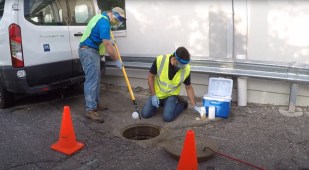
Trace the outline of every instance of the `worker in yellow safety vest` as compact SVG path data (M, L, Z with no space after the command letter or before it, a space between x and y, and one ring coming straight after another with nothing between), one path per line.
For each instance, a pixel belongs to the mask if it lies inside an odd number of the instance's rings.
M141 112L143 118L149 118L154 115L160 106L164 106L163 115L163 120L167 122L173 121L182 111L188 107L188 102L179 96L181 88L181 84L184 83L188 98L189 98L190 102L195 110L199 111L200 108L196 106L194 90L191 84L190 67L189 63L190 61L190 55L188 51L185 47L179 47L174 53L170 54L157 56L150 69L148 76L148 82L149 88L151 95L145 104Z
M111 36L110 32L112 27L118 28L126 19L124 10L118 7L114 7L111 11L103 12L94 16L89 22L83 35L80 41L79 50L79 57L85 74L84 91L85 101L86 105L86 109L85 116L92 120L100 123L104 122L102 115L98 111L106 110L107 108L100 103L100 99L99 95L100 89L100 55L104 55L106 51L114 61L117 68L122 69L123 65L119 58L111 40Z

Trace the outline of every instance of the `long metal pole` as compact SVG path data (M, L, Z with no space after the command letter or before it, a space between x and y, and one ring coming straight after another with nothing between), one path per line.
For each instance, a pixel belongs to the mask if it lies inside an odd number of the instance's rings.
M135 109L138 114L140 119L141 119L141 115L138 108L137 104L135 100L135 97L130 84L126 71L124 66L122 66L122 71L125 78L126 83L129 91L130 93L131 98L133 102ZM111 35L113 42L114 40L114 45L118 56L120 61L122 62L122 61L117 45L113 34L111 30Z

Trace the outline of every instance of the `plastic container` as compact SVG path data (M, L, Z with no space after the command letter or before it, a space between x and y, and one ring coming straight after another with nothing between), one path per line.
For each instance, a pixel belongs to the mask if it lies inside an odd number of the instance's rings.
M208 116L210 106L214 106L215 108L215 117L227 118L229 115L231 103L231 98L233 86L233 80L224 78L209 78L208 94L204 95L203 100L203 105L206 109L206 112Z
M215 118L216 109L215 106L209 106L208 110L209 110L208 114L209 112L208 117L210 120L216 119Z
M201 113L200 111L201 120L205 120L206 118L206 108L205 107L201 107Z

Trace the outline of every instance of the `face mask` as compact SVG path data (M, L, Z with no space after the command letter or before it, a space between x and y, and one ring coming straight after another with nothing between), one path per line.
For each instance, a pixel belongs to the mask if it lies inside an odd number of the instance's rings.
M181 69L179 67L175 66L174 67L174 72L177 72Z
M111 26L117 26L118 24L118 23L116 19L112 20L111 20L110 24L111 22Z
M174 52L174 56L175 56L177 61L176 66L176 67L180 69L184 69L190 61L190 59L186 60L178 57L176 53L177 52Z
M176 67L178 67L180 69L184 69L185 68L187 64L182 64L179 62L177 62Z
M115 18L115 20L111 21L111 27L116 30L118 27L122 25L122 22L118 22Z

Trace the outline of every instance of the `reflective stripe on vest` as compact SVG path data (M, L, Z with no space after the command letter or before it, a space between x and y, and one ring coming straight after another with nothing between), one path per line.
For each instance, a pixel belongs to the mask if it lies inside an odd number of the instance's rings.
M103 18L109 21L109 19L105 16L101 14L98 14L94 16L89 22L86 27L86 29L84 33L83 34L83 35L80 40L81 43L85 41L88 37L90 37L91 32L94 27L101 18ZM99 47L99 53L100 55L104 55L105 53L105 47L102 42L101 44L100 42Z
M168 75L169 64L169 60L171 56L171 54L169 55L162 55L157 57L157 62L156 60L157 68L157 72L155 82L155 92L159 99L163 99L170 96L175 95L180 95L181 85L188 76L189 76L190 72L190 65L187 65L184 69L180 69L173 78L172 80L169 80Z

